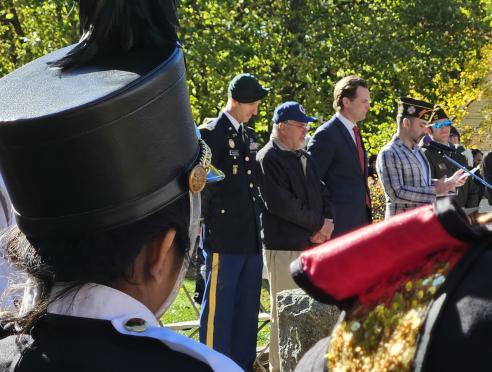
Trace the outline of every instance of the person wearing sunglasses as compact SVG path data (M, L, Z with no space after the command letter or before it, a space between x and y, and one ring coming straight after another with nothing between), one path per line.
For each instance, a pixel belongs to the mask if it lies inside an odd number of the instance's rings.
M439 179L453 175L459 169L442 155L446 155L467 168L468 164L466 157L458 152L447 151L433 147L424 145L423 150L430 166L431 176L434 179ZM452 126L452 122L442 107L436 106L428 125L429 133L433 141L454 149L454 145L449 142ZM464 208L471 207L471 202L469 186L469 180L463 186L458 189L455 197L459 205Z
M384 146L378 155L376 166L379 178L385 192L386 206L385 219L422 205L433 203L436 199L436 195L446 193L461 184L459 178L462 172L447 178L432 180L429 164L418 143L427 132L427 126L433 112L433 104L407 97L399 98L397 118L397 131L391 142Z

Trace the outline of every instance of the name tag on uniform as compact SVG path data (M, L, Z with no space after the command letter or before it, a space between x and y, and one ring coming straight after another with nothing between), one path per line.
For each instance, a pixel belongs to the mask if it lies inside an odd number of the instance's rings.
M237 149L230 149L229 154L231 156L239 156L239 150Z

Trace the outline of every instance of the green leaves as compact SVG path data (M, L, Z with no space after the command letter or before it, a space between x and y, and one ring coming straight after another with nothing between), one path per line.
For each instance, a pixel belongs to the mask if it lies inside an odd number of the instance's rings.
M47 1L27 0L1 0L0 5L0 75L1 76L30 61L58 48L72 44L78 40L78 18L76 8L70 13L74 5L73 0L51 0Z
M396 102L398 96L411 95L444 105L451 115L461 118L468 103L479 95L479 81L487 74L487 50L492 19L492 2L488 0L343 0L235 0L180 0L180 38L186 55L191 104L195 119L199 124L207 117L216 116L227 100L227 84L236 73L253 72L272 90L261 104L259 114L251 124L258 130L261 143L268 139L274 107L283 101L292 99L300 101L309 113L326 121L332 114L332 93L335 82L346 74L358 74L369 81L373 107L363 126L363 133L370 153L377 153L395 131ZM77 10L73 0L1 0L0 5L0 76L54 49L76 42L78 38Z

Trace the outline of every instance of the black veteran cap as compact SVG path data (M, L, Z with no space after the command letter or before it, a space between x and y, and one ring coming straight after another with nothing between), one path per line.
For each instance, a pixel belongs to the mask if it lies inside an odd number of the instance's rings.
M407 97L399 98L398 105L398 115L414 117L429 121L433 113L434 105L431 103Z
M249 103L257 101L262 99L265 97L269 90L268 88L264 88L253 75L249 74L239 74L230 81L228 89L228 93L232 98L241 103Z
M84 63L78 65L72 61L70 69L52 68L54 62L64 58L73 46L56 51L32 62L0 79L0 169L11 197L19 227L27 236L38 237L90 233L113 228L139 220L157 211L172 202L192 188L198 191L201 182L188 177L199 162L205 166L210 157L203 142L198 139L190 108L186 82L183 54L177 42L171 38L171 44L138 46L130 50L113 48L109 52L88 60L81 58ZM125 2L128 7L152 7L155 2L143 3ZM81 24L94 28L101 24L83 21L81 13ZM119 25L131 34L131 27ZM134 28L141 31L143 20ZM148 35L143 35L142 41L148 42ZM104 24L116 25L108 19ZM83 48L82 41L74 48ZM191 174L200 179L196 171Z
M430 123L434 123L435 122L444 120L451 122L448 116L442 107L436 105L430 119L429 120Z

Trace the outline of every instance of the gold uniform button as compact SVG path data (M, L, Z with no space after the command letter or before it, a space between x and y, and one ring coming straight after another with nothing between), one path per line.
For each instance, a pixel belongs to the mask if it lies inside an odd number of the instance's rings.
M219 212L222 214L226 213L225 212L225 210L223 209Z
M248 170L247 173L249 176L251 174L251 170Z
M245 159L245 161L249 161L249 156L246 156Z

